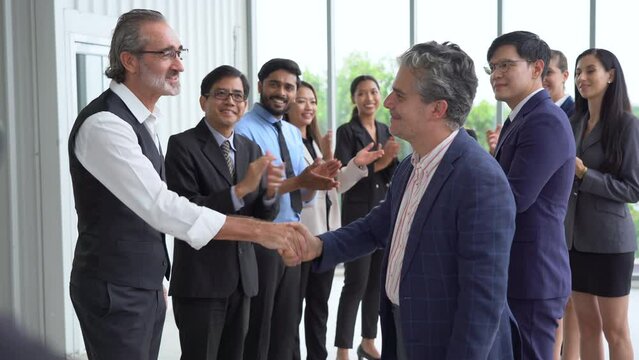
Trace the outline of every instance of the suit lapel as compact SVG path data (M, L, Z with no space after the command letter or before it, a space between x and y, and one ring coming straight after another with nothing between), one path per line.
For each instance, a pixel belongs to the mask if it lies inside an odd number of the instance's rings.
M204 155L229 184L229 185L233 185L232 179L221 150L216 141L213 135L206 124L204 119L202 119L196 128L196 134L202 145L202 151ZM236 170L237 172L237 165Z
M511 124L504 133L500 134L497 146L495 150L495 158L499 158L500 151L503 145L513 134L517 133L518 129L525 123L526 119L526 115L539 105L542 101L546 99L551 99L546 91L542 89L527 101L514 119L511 119L512 123Z
M305 143L304 146L304 159L307 166L310 166L314 161L313 162L312 156L306 147ZM321 154L318 151L317 147L315 147L315 142L313 142L313 145L317 154Z
M353 125L353 132L357 140L357 142L359 146L356 148L360 149L364 147L369 144L373 140L368 132L364 127L359 120L356 120ZM379 140L379 133L377 133L377 136Z
M403 260L402 271L400 282L408 270L419 245L423 240L421 234L422 230L433 207L447 179L454 169L453 163L461 154L457 144L460 134L458 134L443 158L433 176L418 206L410 229ZM430 239L424 239L424 241L430 241Z
M242 145L240 135L236 133L234 136L234 145L236 150L235 155L235 163L236 181L242 181L246 175L246 172L250 164L249 154Z
M603 131L601 121L595 125L595 126L587 136L581 142L581 153L585 152L588 148L592 146L601 140L602 135ZM582 135L585 127L586 121L584 121L582 127ZM581 135L579 139L582 139Z

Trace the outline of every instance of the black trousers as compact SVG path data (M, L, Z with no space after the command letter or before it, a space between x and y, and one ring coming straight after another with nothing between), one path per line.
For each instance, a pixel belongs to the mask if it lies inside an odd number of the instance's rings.
M172 297L175 320L179 331L180 344L182 353L181 360L210 360L239 359L243 358L244 342L248 327L250 300L243 292L239 286L228 298L198 298Z
M325 360L328 355L326 347L326 338L328 314L328 302L330 295L334 273L334 269L329 270L321 273L316 273L311 270L312 265L311 262L306 262L301 265L301 277L300 298L298 310L298 323L304 318L304 327L307 355L306 360ZM301 359L299 343L299 331L296 337L295 360Z
M97 279L76 277L75 282L70 284L70 295L77 316L79 320L89 360L154 360L158 358L161 337L165 318L166 306L162 290L149 290L117 285Z
M300 266L292 267L286 267L276 251L255 245L255 250L259 276L259 294L251 299L249 322L249 328L245 343L244 360L285 360L293 358L295 350L295 337L298 332L298 306L300 290Z
M345 264L345 277L338 308L335 342L335 346L341 348L352 348L355 324L360 301L362 302L361 331L362 337L372 339L376 338L379 309L380 290L381 282L380 275L383 250L377 250L371 254Z

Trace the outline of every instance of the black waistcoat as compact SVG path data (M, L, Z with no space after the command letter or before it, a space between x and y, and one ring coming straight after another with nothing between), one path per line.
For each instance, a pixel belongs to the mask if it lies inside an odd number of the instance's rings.
M88 117L99 112L111 112L132 126L143 153L151 162L164 180L163 159L146 127L138 121L122 100L112 90L107 90L82 110L78 116L70 133L68 146L70 167L76 210L78 218L78 236L73 263L71 282L80 277L85 276L97 278L120 285L146 289L162 289L162 278L169 275L170 269L164 234L154 229L118 199L101 183L84 168L75 155L75 143L78 130Z

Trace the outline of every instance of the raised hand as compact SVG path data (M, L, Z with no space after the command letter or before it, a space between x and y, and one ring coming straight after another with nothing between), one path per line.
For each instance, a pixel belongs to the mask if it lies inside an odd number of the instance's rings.
M306 168L304 170L298 177L300 188L304 188L312 190L329 190L338 186L338 182L334 178L342 164L337 160L331 160L326 162L317 161Z
M342 166L341 161L334 159L333 160L323 161L314 161L319 164L312 171L318 175L332 178L336 177L339 170Z
M324 161L332 160L333 158L333 134L332 130L328 130L326 134L319 139L319 144L322 151L322 156Z
M364 166L368 165L376 160L380 158L384 155L384 150L380 148L374 151L370 151L373 147L375 143L372 142L359 151L354 158L355 165L360 166Z
M498 125L495 129L496 130L490 130L490 129L486 131L486 138L489 148L489 152L494 155L494 154L499 137L501 131L502 125Z
M284 164L275 165L274 161L270 161L266 169L265 179L266 181L266 197L270 199L277 194L279 188L282 184L285 178L285 171ZM267 155L272 155L267 150Z
M265 171L270 164L274 159L276 158L269 153L257 159L250 163L245 176L241 181L236 184L235 189L236 195L241 198L250 193L256 190L260 182Z
M399 152L400 146L392 135L383 146L383 155L375 163L375 171L377 172L382 170L389 166L397 156L398 152ZM380 150L381 146L377 148Z

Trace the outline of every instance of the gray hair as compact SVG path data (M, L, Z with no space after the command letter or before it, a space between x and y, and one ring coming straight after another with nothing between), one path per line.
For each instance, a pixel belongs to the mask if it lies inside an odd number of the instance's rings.
M109 53L109 58L110 66L105 70L105 75L110 78L119 83L125 80L126 71L120 59L120 53L125 52L135 53L141 51L150 40L141 36L140 29L143 23L150 22L166 22L165 18L160 12L146 9L134 9L120 16L114 30Z
M472 106L478 83L477 77L475 73L473 60L456 44L445 42L441 44L433 41L425 43L417 44L413 46L398 58L399 65L409 69L417 79L417 89L424 103L428 103L438 100L444 100L448 103L447 118L447 124L452 130L456 130L463 125Z

